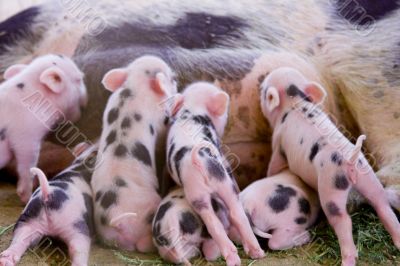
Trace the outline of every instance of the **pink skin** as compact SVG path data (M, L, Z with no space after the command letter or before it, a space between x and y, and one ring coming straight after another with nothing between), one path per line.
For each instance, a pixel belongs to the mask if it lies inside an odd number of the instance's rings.
M48 182L46 177L40 169L36 168L32 168L32 174L38 176L40 182L40 186L30 200L17 223L14 230L12 242L7 250L3 251L0 255L0 266L14 266L19 262L22 256L29 247L39 241L45 236L59 237L67 244L71 261L73 266L78 266L87 265L90 251L91 239L89 225L85 222L83 214L91 211L91 209L87 209L87 204L91 202L91 189L87 182L86 183L80 175L71 176L73 182L59 180L56 175L54 182ZM31 218L28 212L36 214L37 204L32 203L35 201L45 205L51 200L52 193L56 190L60 190L60 187L51 185L59 183L67 184L67 189L62 189L68 197L58 209L41 207L37 217ZM78 159L83 161L85 166L91 160L95 159L96 145L91 146L86 144L77 146L74 152ZM74 163L64 171L68 171L79 165ZM89 198L83 198L84 193ZM78 221L80 226L76 225Z
M14 156L16 160L19 179L17 187L17 193L23 203L27 202L32 192L32 181L29 169L37 165L42 139L57 122L69 120L76 121L80 116L80 108L86 105L87 100L86 89L83 83L83 74L69 58L53 55L48 55L36 59L30 65L14 65L8 68L4 75L6 81L0 85L0 111L2 115L0 126L4 133L0 145L0 168L5 167Z
M317 83L306 80L302 74L293 68L279 68L270 73L262 85L261 100L261 105L264 115L274 129L273 138L273 154L269 166L268 175L276 174L282 169L288 166L292 172L299 176L309 185L318 191L322 208L326 215L338 238L341 249L342 265L356 265L357 251L352 236L352 226L350 217L346 211L346 204L349 192L352 186L369 201L376 211L383 224L392 237L395 245L400 249L400 225L389 204L385 191L368 162L360 151L364 136L360 136L355 146L339 132L328 116L319 109L318 104L322 103L326 94L324 89ZM301 94L312 102L302 100ZM295 85L297 90L292 86L290 90L290 85Z
M190 264L189 260L200 254L200 247L207 261L215 261L221 254L215 241L208 236L208 237L203 236L202 233L204 225L200 218L192 208L186 199L185 200L183 189L176 189L168 194L161 202L159 206L163 206L166 202L171 203L171 207L169 207L161 219L157 220L159 210L156 213L153 222L153 231L154 243L156 246L160 255L167 261L177 264ZM183 220L182 213L190 213L195 220L196 226L194 232L183 232L181 224L193 224L193 222ZM162 237L168 240L168 244L164 245L156 238L160 238ZM226 211L226 209L220 210L220 212ZM226 213L221 214L226 216Z
M144 56L132 62L128 67L110 70L103 78L103 84L106 89L113 92L107 104L103 119L103 129L101 137L98 159L102 161L94 172L92 182L93 193L101 196L94 202L94 214L97 233L104 243L126 250L137 250L141 252L152 252L154 248L149 220L156 210L161 199L157 192L158 184L155 166L155 154L157 139L166 133L165 117L171 113L171 105L166 101L177 96L175 83L173 79L173 72L165 62L155 56ZM120 145L124 145L124 151L117 156L117 149ZM112 111L118 109L118 114L110 121ZM103 195L113 193L114 201ZM110 141L110 136L114 131L114 140ZM117 177L119 178L122 185L117 184ZM137 149L138 144L142 145L141 149ZM125 123L126 118L129 123Z
M278 174L254 182L244 189L240 194L240 200L248 216L251 220L255 234L264 237L260 232L264 233L273 230L269 239L268 246L273 250L283 250L302 245L309 242L311 237L307 229L315 223L320 208L317 193L306 185L300 178L294 175L287 169ZM269 200L274 197L277 193L276 191L279 185L295 190L296 195L291 197L286 208L278 212L274 211L269 204ZM309 207L309 211L302 212L299 205L300 200L306 201ZM240 238L234 230L231 230L230 237L240 241ZM299 224L296 219L305 217L306 221Z
M176 168L170 169L170 173L176 183L182 186L188 201L203 220L210 234L217 244L228 265L240 265L240 259L237 253L237 249L228 237L221 222L213 211L211 205L210 195L215 194L222 200L229 210L230 223L238 229L242 238L245 252L253 258L260 258L264 256L264 252L260 247L251 229L250 225L239 201L237 191L235 191L236 181L232 180L225 169L219 179L207 170L207 161L202 159L201 150L208 147L217 164L223 165L223 158L218 150L210 141L204 141L203 126L189 119L181 118L185 116L185 111L189 111L190 115L207 115L214 127L218 138L222 137L227 120L229 96L218 88L208 83L195 83L184 90L182 102L177 107L176 120L170 129L168 137L168 145L175 144L176 150L186 147L192 147L180 161L180 179L178 176ZM169 157L170 165L174 165L173 159ZM176 156L175 152L170 156Z

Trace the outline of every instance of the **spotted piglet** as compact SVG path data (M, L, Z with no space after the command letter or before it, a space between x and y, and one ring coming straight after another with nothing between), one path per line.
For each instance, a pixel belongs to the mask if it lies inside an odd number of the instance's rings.
M90 186L90 181L96 161L97 145L90 145L86 143L81 143L74 150L74 154L76 158L70 167L66 169L49 181L41 170L36 167L31 169L32 174L38 177L40 185L33 194L18 220L14 228L13 238L10 247L0 254L0 266L9 266L16 265L29 246L34 245L40 241L44 236L57 237L64 241L68 247L73 266L78 266L87 265L90 251L91 238L93 235L93 215L92 192Z
M360 136L355 146L339 131L329 118L318 106L324 99L327 92L317 83L308 81L300 72L291 68L279 68L269 74L261 86L261 104L263 112L270 124L274 128L273 139L273 154L269 166L268 175L276 174L282 169L288 166L292 172L299 176L309 185L318 191L322 208L325 213L339 240L343 265L356 265L357 251L352 238L352 226L351 219L346 210L346 204L350 188L353 187L365 197L374 208L383 224L392 237L396 247L400 248L400 225L390 206L383 187L361 151L362 143L366 136Z
M217 244L228 265L240 265L240 260L236 248L227 235L222 224L212 209L211 197L219 197L228 208L232 225L237 228L243 241L245 251L253 258L260 258L264 256L264 252L260 247L252 231L248 220L239 201L237 184L229 169L224 166L224 160L220 150L220 144L219 139L223 134L227 119L229 96L223 91L209 83L195 83L184 90L182 102L175 104L176 119L172 124L168 135L167 164L171 175L176 183L183 187L186 197L190 204L203 220L210 234Z
M0 85L0 168L6 166L14 156L17 163L17 171L19 178L17 188L17 192L22 202L26 203L32 194L32 180L30 172L30 168L37 165L40 148L42 140L58 122L68 120L76 121L80 116L80 108L86 104L87 100L86 89L83 83L83 74L68 57L54 55L48 55L35 59L30 65L14 65L8 68L4 74L5 82Z
M309 187L298 177L287 169L277 174L257 181L251 184L240 193L240 200L253 228L254 233L259 236L265 238L269 238L268 247L273 250L282 250L287 249L307 243L311 240L310 233L306 230L314 224L317 218L320 208L318 197L317 193ZM231 230L231 236L235 239L234 234Z
M200 247L207 261L216 260L220 255L219 249L215 242L210 236L200 217L194 211L186 199L184 193L183 189L176 189L172 191L162 200L153 220L153 239L161 257L168 261L178 264L183 263L190 266L190 259L200 254ZM223 224L227 231L229 227L227 209L220 200L212 198L212 207Z
M161 199L157 191L159 185L156 176L155 152L157 139L165 135L171 105L164 101L168 99L173 100L176 88L173 78L173 73L167 64L159 58L151 56L144 56L137 59L126 68L110 70L103 78L103 85L109 90L113 92L107 104L103 119L103 130L101 136L99 152L99 164L93 175L92 186L95 196L94 208L95 212L95 223L98 235L105 243L126 250L137 250L141 252L147 252L154 249L151 231L151 221Z

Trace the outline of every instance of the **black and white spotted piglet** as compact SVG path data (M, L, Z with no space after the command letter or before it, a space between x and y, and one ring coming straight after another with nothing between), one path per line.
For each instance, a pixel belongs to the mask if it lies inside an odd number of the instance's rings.
M356 265L357 249L352 238L352 223L346 209L348 195L352 186L365 197L374 208L383 224L392 237L393 241L397 248L400 248L400 223L390 206L388 198L382 185L377 178L372 168L361 151L362 143L366 136L360 136L354 146L337 128L323 111L317 106L324 101L326 93L322 86L305 78L300 72L292 68L282 67L271 72L261 86L261 106L264 114L274 129L273 138L273 152L268 171L269 176L277 173L288 166L292 172L301 177L303 181L318 191L322 208L326 215L338 238L341 250L342 260L342 266Z
M190 266L190 259L202 253L208 261L216 260L220 255L219 248L209 234L203 222L185 198L183 189L176 189L172 191L162 200L153 220L153 239L161 257L168 261L178 264L183 263ZM222 201L212 198L212 207L223 224L227 231L230 225L228 218L227 210Z
M176 87L173 78L173 72L165 62L155 56L145 56L135 60L127 68L110 70L104 77L103 84L109 90L114 92L109 99L103 118L103 129L100 142L99 155L101 162L93 174L92 186L95 197L94 209L96 230L101 239L107 244L126 250L137 250L141 252L147 252L154 249L151 231L151 221L161 199L157 191L159 187L156 172L155 152L157 140L166 134L166 122L170 112L171 105L164 103L176 93Z
M36 168L31 169L32 174L37 176L39 180L40 186L33 194L27 205L15 225L12 242L9 248L0 254L0 266L9 266L16 265L29 247L40 241L42 237L47 236L60 238L67 244L72 262L72 266L78 266L87 265L90 251L91 237L94 233L93 228L93 215L92 192L90 186L91 177L96 163L97 149L97 145L90 145L83 143L76 147L74 153L78 156L74 161L71 166L56 176L51 181L47 181L46 177L40 169Z
M213 211L211 201L211 197L219 197L228 208L232 225L237 228L243 241L245 251L253 258L260 258L264 256L264 252L260 247L253 233L248 220L239 201L236 181L230 174L230 170L224 167L224 160L220 150L219 139L223 134L227 119L229 96L220 89L209 83L195 83L186 88L183 94L182 102L175 104L176 119L171 126L168 136L167 158L169 171L175 182L183 187L186 197L190 204L203 220L210 234L217 244L228 265L240 265L240 260L236 248L225 232L223 225Z
M313 225L317 218L320 208L318 197L317 193L309 187L297 176L287 169L277 174L254 182L243 190L240 194L240 200L253 228L254 233L259 236L265 238L269 238L268 246L273 250L282 250L305 244L311 240L310 233L306 230ZM231 231L231 237L238 238L233 236L234 232Z

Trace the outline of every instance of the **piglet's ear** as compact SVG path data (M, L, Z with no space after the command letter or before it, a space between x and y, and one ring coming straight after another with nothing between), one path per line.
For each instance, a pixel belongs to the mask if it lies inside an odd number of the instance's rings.
M73 148L72 153L75 157L78 157L79 156L91 146L91 144L87 142L82 142L78 144Z
M17 64L9 67L4 73L4 79L6 80L11 78L19 73L27 67L27 65L23 64Z
M155 77L150 80L150 84L151 88L157 95L162 96L167 96L171 94L171 92L168 88L168 83L167 78L165 74L161 72L158 72L155 76Z
M222 91L218 92L211 96L211 97L207 104L207 108L210 113L215 116L221 116L225 114L228 108L229 102L230 99L228 94Z
M117 69L113 69L107 72L104 76L102 80L102 83L104 87L108 90L112 92L116 91L119 88L124 84L128 76L127 70L125 69L119 68Z
M270 87L267 89L266 98L267 99L265 99L268 111L271 112L277 107L279 106L280 102L280 98L278 90L274 87Z
M55 93L61 93L62 91L65 87L65 75L63 71L59 68L54 66L49 68L42 72L42 73L39 78L40 82L45 85L52 91Z
M308 83L304 90L306 94L307 95L312 98L313 103L318 104L323 103L324 99L326 98L327 94L324 88L319 84L315 82Z
M176 115L183 106L184 102L184 98L182 94L179 93L174 96L174 101L171 110L171 115L174 116Z

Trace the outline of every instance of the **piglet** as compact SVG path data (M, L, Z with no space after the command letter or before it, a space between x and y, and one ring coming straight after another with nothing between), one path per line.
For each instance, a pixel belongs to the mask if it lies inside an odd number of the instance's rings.
M244 189L240 194L240 199L255 234L264 238L269 238L268 247L273 250L283 250L302 245L309 242L311 239L310 233L306 230L316 223L320 207L317 193L309 187L297 176L286 169L276 175L264 178L254 182ZM235 233L231 231L230 236L234 239L238 239Z
M227 119L229 96L223 91L211 84L199 82L191 85L185 89L181 101L177 101L173 109L176 119L172 124L168 135L167 164L170 173L175 182L183 188L187 199L189 203L202 219L212 237L216 242L228 265L240 265L240 259L237 253L237 249L228 237L221 222L213 211L212 207L211 198L219 197L227 207L232 225L237 228L243 241L245 252L253 258L260 258L264 256L264 252L260 247L252 231L248 220L240 203L238 195L239 191L236 181L231 174L231 170L224 165L226 161L220 151L220 139L223 134Z
M80 116L80 108L86 105L87 99L86 89L83 83L83 74L69 58L59 55L47 55L36 59L28 65L14 65L8 68L4 74L5 81L0 87L0 168L5 167L14 156L17 163L17 171L19 178L17 188L17 192L22 202L26 203L32 194L32 180L29 169L37 165L40 148L42 140L50 130L55 130L56 124L67 120L76 121Z
M159 186L156 174L155 152L157 140L165 135L171 107L169 99L173 101L176 90L173 72L166 63L157 57L151 56L143 56L132 62L128 67L110 70L103 78L103 84L105 88L113 92L107 104L103 119L103 128L101 136L99 152L99 164L94 173L92 181L92 187L95 194L94 210L95 214L95 224L98 234L105 244L112 245L125 250L137 250L141 252L148 252L154 249L152 241L151 226L152 218L161 200L157 191Z
M285 67L276 69L267 76L261 87L261 105L263 113L273 128L273 152L268 171L268 175L276 174L282 169L288 166L293 173L301 177L303 181L318 191L322 208L325 213L339 240L343 265L356 265L357 251L352 238L352 226L351 219L346 210L346 204L349 192L352 187L365 197L376 211L383 224L392 237L396 247L400 248L400 225L390 206L385 191L368 162L361 151L362 143L365 138L362 134L354 145L339 131L329 118L319 107L326 95L324 88L319 84L309 81L297 70Z
M175 189L168 194L161 202L158 208L153 221L153 240L162 258L170 262L177 264L183 263L187 265L192 264L188 261L197 255L201 254L200 247L207 261L215 261L220 255L220 251L214 240L210 236L201 219L186 200L183 189ZM212 198L212 208L223 224L225 229L229 230L229 223L227 210L223 203L218 199Z
M34 245L40 241L44 236L57 237L64 241L68 247L73 266L78 266L87 265L88 261L91 241L93 234L93 214L92 193L90 185L90 180L96 161L97 145L90 145L86 143L81 143L74 149L74 153L77 157L69 168L66 169L49 181L41 170L37 168L31 168L32 174L38 177L40 185L33 194L18 220L14 228L12 243L9 248L0 254L0 266L11 266L17 264L29 246Z

